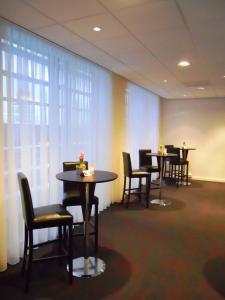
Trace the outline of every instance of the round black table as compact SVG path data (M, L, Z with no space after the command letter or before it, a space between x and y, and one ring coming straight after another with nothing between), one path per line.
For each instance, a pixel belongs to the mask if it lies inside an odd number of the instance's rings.
M56 174L56 178L62 181L72 182L80 184L81 197L82 197L85 205L84 224L84 257L79 257L73 260L73 276L80 277L85 277L85 278L97 276L98 275L105 271L105 265L104 261L97 257L93 257L89 256L89 217L88 219L89 213L89 202L94 196L94 192L96 183L100 183L113 181L119 176L115 173L106 171L95 170L93 176L82 176L77 174L76 170L72 171L67 171Z
M178 154L170 153L165 153L158 152L154 153L147 153L146 155L150 156L154 156L158 158L159 156L160 160L160 173L159 194L159 198L150 201L151 204L155 204L161 206L166 206L171 204L171 201L163 199L162 198L162 185L163 171L163 167L164 159L168 157L178 156L176 155Z
M196 150L196 148L192 147L180 147L180 149L182 152L182 158L186 161L188 156L188 152L191 150ZM190 186L192 184L188 181L189 182L184 181L186 182L182 182L182 185L186 185Z

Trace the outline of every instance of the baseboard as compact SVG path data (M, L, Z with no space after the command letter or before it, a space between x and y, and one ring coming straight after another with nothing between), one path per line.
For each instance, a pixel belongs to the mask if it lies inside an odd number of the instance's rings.
M204 177L192 176L193 181L194 180L207 181L216 182L220 182L225 183L225 178L217 178L211 177L213 178L209 177Z

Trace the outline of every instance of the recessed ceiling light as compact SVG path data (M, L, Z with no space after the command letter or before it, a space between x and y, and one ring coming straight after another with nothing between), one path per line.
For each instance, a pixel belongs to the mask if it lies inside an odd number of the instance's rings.
M178 66L183 67L185 67L190 66L190 62L188 61L182 60L184 61L180 61L178 64Z
M225 74L223 77L225 78Z
M94 31L98 32L102 30L102 28L98 26L94 26L96 27L93 27L93 31Z
M185 94L182 96L186 97L188 95Z
M197 87L198 90L205 90L205 87L201 86Z
M164 79L163 82L166 83L167 83L167 79Z

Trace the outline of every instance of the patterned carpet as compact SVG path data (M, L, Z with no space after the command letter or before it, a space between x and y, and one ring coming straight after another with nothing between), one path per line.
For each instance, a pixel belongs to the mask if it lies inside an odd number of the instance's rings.
M95 300L100 299L115 300L143 300L147 299L158 300L187 300L191 299L202 300L215 300L225 299L225 184L197 181L193 181L190 187L182 187L166 186L163 190L163 197L171 200L171 205L167 207L150 206L147 210L143 204L134 200L128 210L116 203L100 214L100 243L99 256L106 262L106 271L98 277L86 279L74 278L73 285L69 285L65 266L56 262L37 264L33 266L31 289L28 295L24 294L23 289L24 282L19 273L20 265L9 267L7 271L0 274L0 291L1 299L29 299L50 300L64 299ZM81 241L76 241L74 256L80 256L81 247ZM152 200L158 195L156 189L151 195Z

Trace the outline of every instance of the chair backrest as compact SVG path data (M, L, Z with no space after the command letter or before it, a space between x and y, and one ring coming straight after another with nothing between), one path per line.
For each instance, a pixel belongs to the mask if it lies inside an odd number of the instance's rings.
M30 228L30 226L32 226L33 219L34 217L34 213L32 199L29 185L28 180L24 174L20 172L17 174L19 186L20 190L22 207L23 215L24 220L27 227Z
M172 153L178 155L176 156L170 157L169 159L172 164L180 164L180 148L175 147L171 147L171 149L170 147L168 153Z
M142 167L148 165L152 165L152 156L146 154L148 153L152 153L152 150L150 149L139 149L139 167Z
M72 192L76 190L79 190L79 184L77 183L78 184L71 182L65 182L67 181L63 182L63 189L64 193ZM78 161L70 162L72 161L66 161L68 162L63 162L63 171L69 171L76 170L77 168L80 164L80 162ZM88 162L86 161L82 162L85 164L86 168L87 170L88 168Z
M131 176L132 172L132 166L131 162L130 153L124 152L122 152L123 159L124 171L124 176L129 176L127 177Z
M165 147L166 149L174 147L174 145L165 145Z

